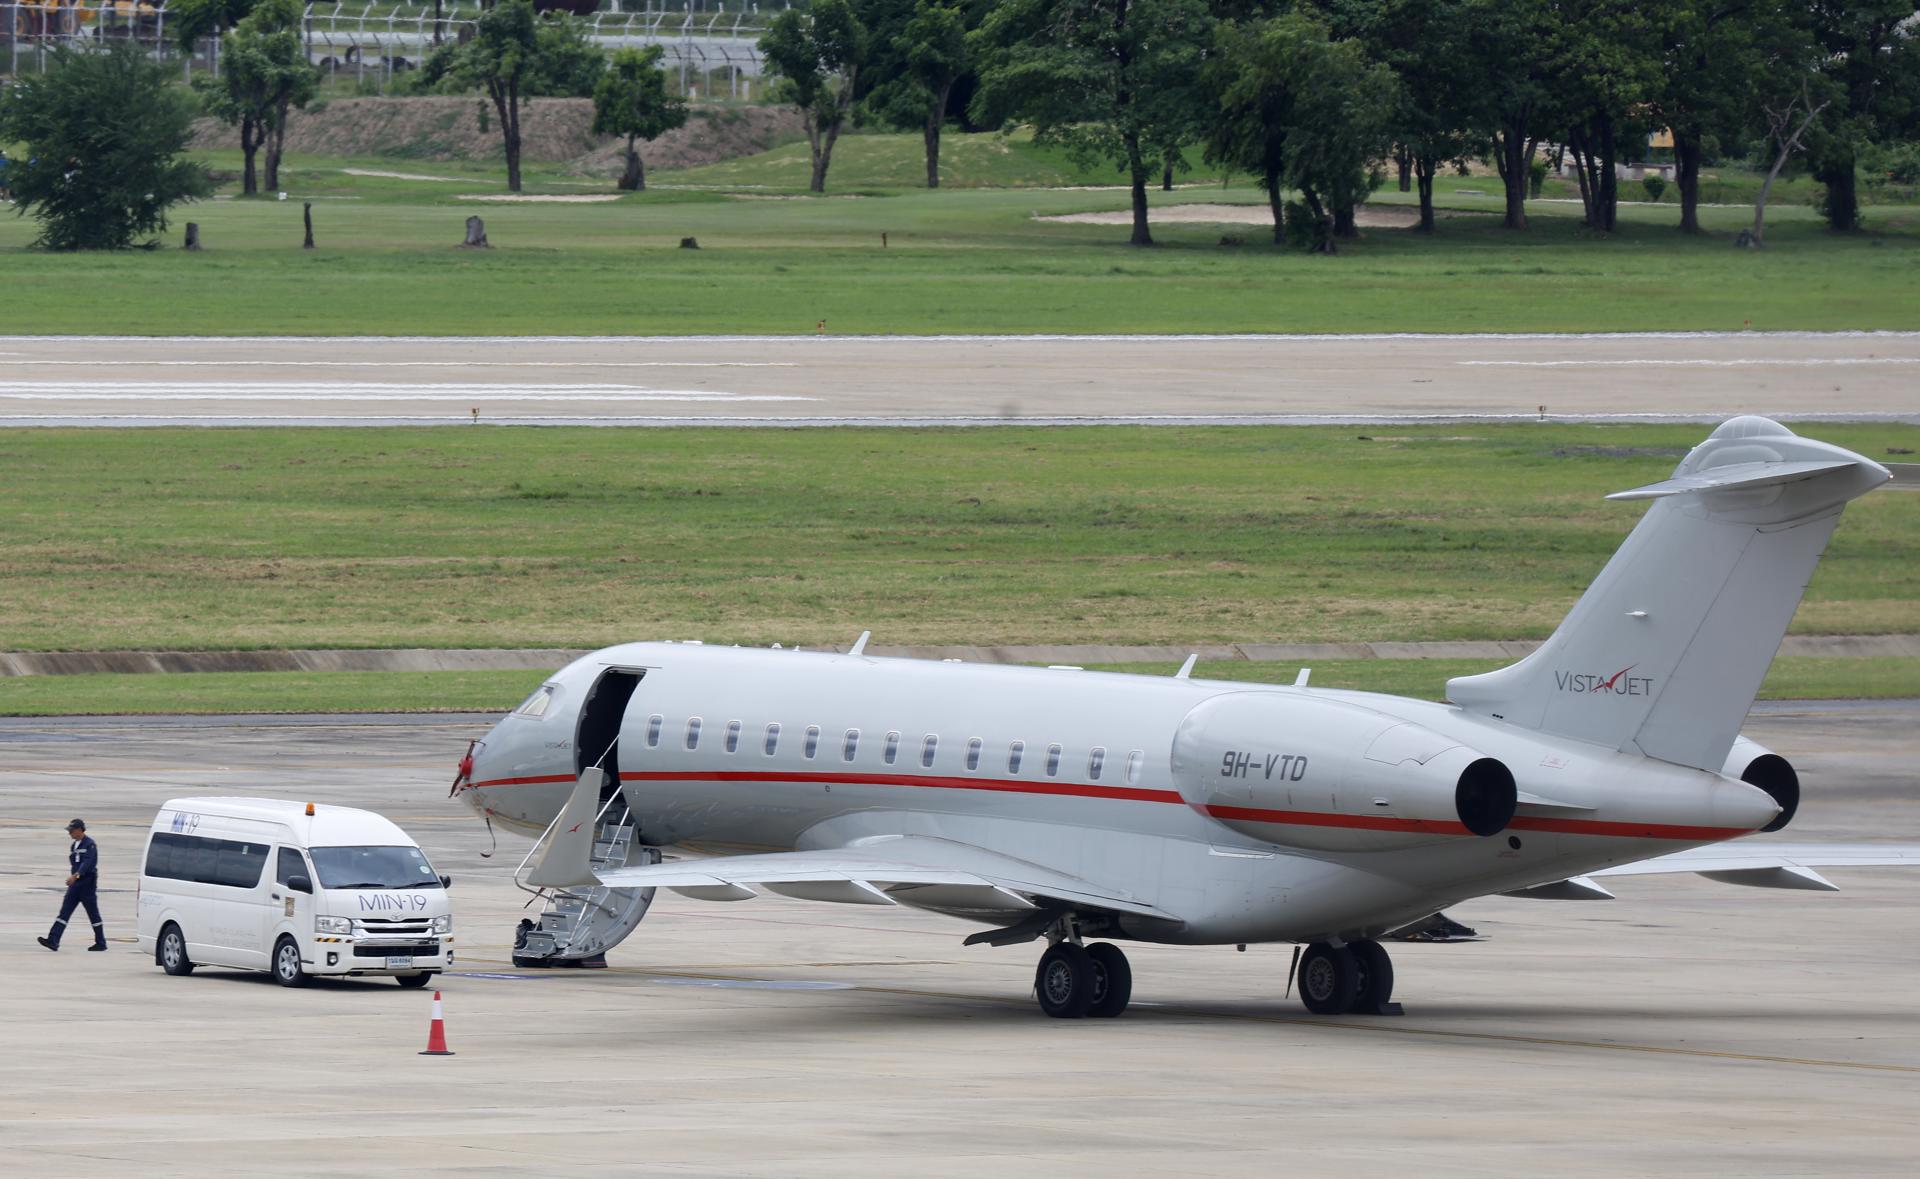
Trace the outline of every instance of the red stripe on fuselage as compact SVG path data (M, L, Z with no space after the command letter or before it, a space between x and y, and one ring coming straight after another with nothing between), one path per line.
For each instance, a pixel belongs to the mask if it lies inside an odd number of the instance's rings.
M693 781L866 785L969 790L1187 805L1177 791L1091 784L903 774L757 771L648 771L621 773L622 782ZM1471 835L1465 825L1454 820L1276 810L1216 805L1204 807L1205 813L1219 819L1273 824L1460 836ZM1605 820L1516 816L1506 830L1625 838L1716 842L1751 834L1747 829ZM571 782L578 780L574 776L563 774L494 779L471 784L470 789Z

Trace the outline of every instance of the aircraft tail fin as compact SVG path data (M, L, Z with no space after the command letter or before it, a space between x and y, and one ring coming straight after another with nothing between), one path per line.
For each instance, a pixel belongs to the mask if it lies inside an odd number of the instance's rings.
M1656 501L1551 637L1530 656L1502 670L1448 681L1447 698L1461 708L1522 726L1717 772L1722 766L1845 504L1891 478L1883 466L1838 447L1800 437L1768 418L1740 417L1724 423L1682 460L1672 478L1608 498Z

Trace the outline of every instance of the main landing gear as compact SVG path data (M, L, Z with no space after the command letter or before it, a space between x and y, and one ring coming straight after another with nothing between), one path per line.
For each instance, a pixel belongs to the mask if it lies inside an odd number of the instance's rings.
M1057 1018L1117 1018L1129 1004L1131 993L1131 968L1121 948L1109 943L1095 943L1084 946L1070 940L1059 940L1044 953L1037 968L1035 986L1039 1005L1046 1015Z
M1377 941L1357 939L1337 947L1321 941L1310 944L1300 958L1297 981L1301 999L1310 1012L1323 1015L1356 1014L1400 1014L1399 1006L1391 1002L1394 978L1390 956Z

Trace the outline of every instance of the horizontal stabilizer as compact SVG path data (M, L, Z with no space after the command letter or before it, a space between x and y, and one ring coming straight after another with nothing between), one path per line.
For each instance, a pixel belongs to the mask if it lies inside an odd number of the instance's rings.
M1900 867L1920 868L1920 844L1802 844L1739 840L1677 852L1633 863L1601 869L1592 875L1607 876L1696 873L1711 880L1748 886L1823 891L1839 891L1813 868Z
M1608 495L1607 500L1620 501L1649 500L1690 493L1753 488L1783 484L1858 465L1852 460L1816 460L1812 461L1754 461L1714 467L1700 473L1673 477L1663 481Z
M1613 893L1586 877L1582 876L1527 888L1505 892L1504 896L1528 899L1561 900L1609 900L1616 899Z
M843 848L718 857L602 871L598 879L607 886L621 888L665 887L697 899L732 900L757 896L748 884L802 899L871 904L900 904L968 915L1019 915L1041 907L1040 900L1059 906L1100 909L1175 922L1179 919L1126 893L972 845L922 836L897 836L868 841Z
M1810 868L1795 866L1776 866L1772 867L1699 872L1703 877L1720 882L1755 887L1816 891L1840 891L1838 887Z

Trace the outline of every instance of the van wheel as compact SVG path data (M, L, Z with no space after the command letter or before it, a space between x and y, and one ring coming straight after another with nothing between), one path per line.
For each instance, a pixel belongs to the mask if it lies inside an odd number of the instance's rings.
M420 988L426 986L436 973L428 971L410 975L395 976L395 980L400 986L410 988Z
M307 985L312 977L303 970L297 941L289 936L283 936L277 944L273 956L272 972L277 982L286 987L301 987Z
M183 936L176 925L169 923L162 929L156 950L156 960L168 975L185 976L192 972L195 965L188 957Z

